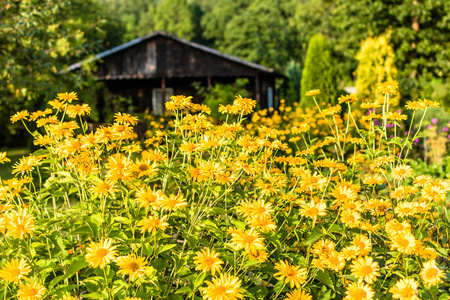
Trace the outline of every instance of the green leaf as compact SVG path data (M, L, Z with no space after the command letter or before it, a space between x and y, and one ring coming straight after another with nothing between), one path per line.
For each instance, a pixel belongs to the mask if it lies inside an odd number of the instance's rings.
M101 292L97 292L86 294L83 295L83 298L94 299L108 299L108 295L106 291L99 291Z
M327 270L326 272L319 270L315 278L319 280L321 282L329 287L334 290L335 288L332 280Z
M202 273L198 276L196 278L194 282L194 290L197 290L203 283L206 276L206 273L204 272Z
M101 285L100 281L104 281L104 278L103 278L99 276L93 276L83 280L82 282L86 287L89 292L94 292L98 291L101 287Z
M59 281L64 280L71 277L72 276L77 272L82 269L88 266L88 264L85 260L84 256L80 256L75 260L74 260L68 268L64 275L57 281L51 286L48 287L51 288L59 282Z
M131 220L127 218L119 216L117 216L113 218L115 222L116 221L120 223L127 224L131 224Z
M153 254L153 247L151 247L149 243L144 243L143 246L143 251L145 255L150 256Z
M189 286L185 286L181 288L176 291L175 294L180 294L190 292L192 292L192 290Z
M195 248L197 246L198 242L199 241L197 237L193 236L189 237L186 238L186 239L188 242L191 248Z
M169 250L177 246L176 244L167 244L162 247L158 249L157 253L160 254Z
M305 245L308 245L314 242L324 235L320 228L319 227L315 227L305 243Z
M248 289L248 292L252 295L257 299L265 299L269 292L268 288L264 286L258 286Z
M70 235L76 235L89 234L89 235L93 234L93 233L92 229L88 226L83 226L76 229L71 232L70 231Z

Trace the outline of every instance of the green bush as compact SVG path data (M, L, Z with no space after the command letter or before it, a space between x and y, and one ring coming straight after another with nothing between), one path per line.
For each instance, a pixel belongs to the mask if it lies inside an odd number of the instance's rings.
M319 99L321 100L325 100L330 103L334 103L336 101L338 88L338 79L331 48L325 36L318 34L312 37L309 43L304 65L301 82L301 100L300 105L303 107L313 107L314 105L310 97L305 96L306 92L313 89L320 89L322 93Z

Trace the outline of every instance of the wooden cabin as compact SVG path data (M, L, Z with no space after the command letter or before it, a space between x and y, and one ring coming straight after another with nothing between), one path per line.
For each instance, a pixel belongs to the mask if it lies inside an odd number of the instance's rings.
M98 66L96 77L104 83L110 93L132 98L134 104L140 112L148 108L156 115L162 115L165 109L164 102L169 100L170 95L189 95L194 96L194 102L201 102L193 85L195 81L206 87L218 83L233 83L238 78L249 78L247 89L250 98L257 100L260 108L275 107L274 95L275 79L284 76L272 69L234 57L205 46L185 40L161 31L157 31L98 54L94 58ZM78 68L85 62L81 62L68 67L69 72ZM108 99L98 99L102 102Z

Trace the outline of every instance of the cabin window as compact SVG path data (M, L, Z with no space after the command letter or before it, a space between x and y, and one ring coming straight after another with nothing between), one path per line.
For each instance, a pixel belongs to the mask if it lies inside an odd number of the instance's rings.
M162 93L162 89L160 88L154 88L152 91L152 109L153 115L155 115L160 116L164 114L165 108L165 102L171 101L170 100L170 96L174 94L173 89L174 88L165 88L165 93L164 102L163 100Z
M268 99L267 98L268 108L273 108L274 106L273 89L272 87L268 87L267 91L267 95Z

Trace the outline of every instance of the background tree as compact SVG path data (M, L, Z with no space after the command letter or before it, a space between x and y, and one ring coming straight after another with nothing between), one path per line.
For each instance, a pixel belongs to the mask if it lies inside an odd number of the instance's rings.
M332 56L332 50L325 36L318 34L312 37L308 45L301 81L301 98L300 105L303 107L314 106L314 103L311 103L311 97L305 96L306 92L313 89L319 89L322 93L320 98L330 103L335 103L338 92L338 79L334 59Z
M156 7L154 17L154 30L163 30L169 33L177 36L182 38L191 39L194 35L194 26L192 20L192 13L186 1L187 0L161 0ZM149 27L149 33L151 32Z
M288 87L287 92L285 98L287 104L292 106L295 102L299 103L300 101L301 86L302 70L300 66L300 63L293 60L291 60L287 63L285 74L288 79Z
M6 144L11 140L8 132L14 133L14 128L9 123L9 116L17 110L30 109L37 109L47 101L53 99L58 91L77 90L93 85L87 76L90 72L89 65L77 72L60 73L64 68L71 64L87 57L100 46L104 33L100 28L104 24L101 15L101 7L93 0L28 0L26 1L9 1L0 6L0 59L2 66L0 77L0 138Z
M397 70L394 63L395 57L394 52L386 36L379 36L381 37L368 38L362 43L361 48L356 57L359 63L356 72L356 86L359 99L363 101L370 101L373 96L377 94L377 90L380 84L386 81L397 80ZM397 95L391 99L393 104L397 102L398 105L399 95Z

